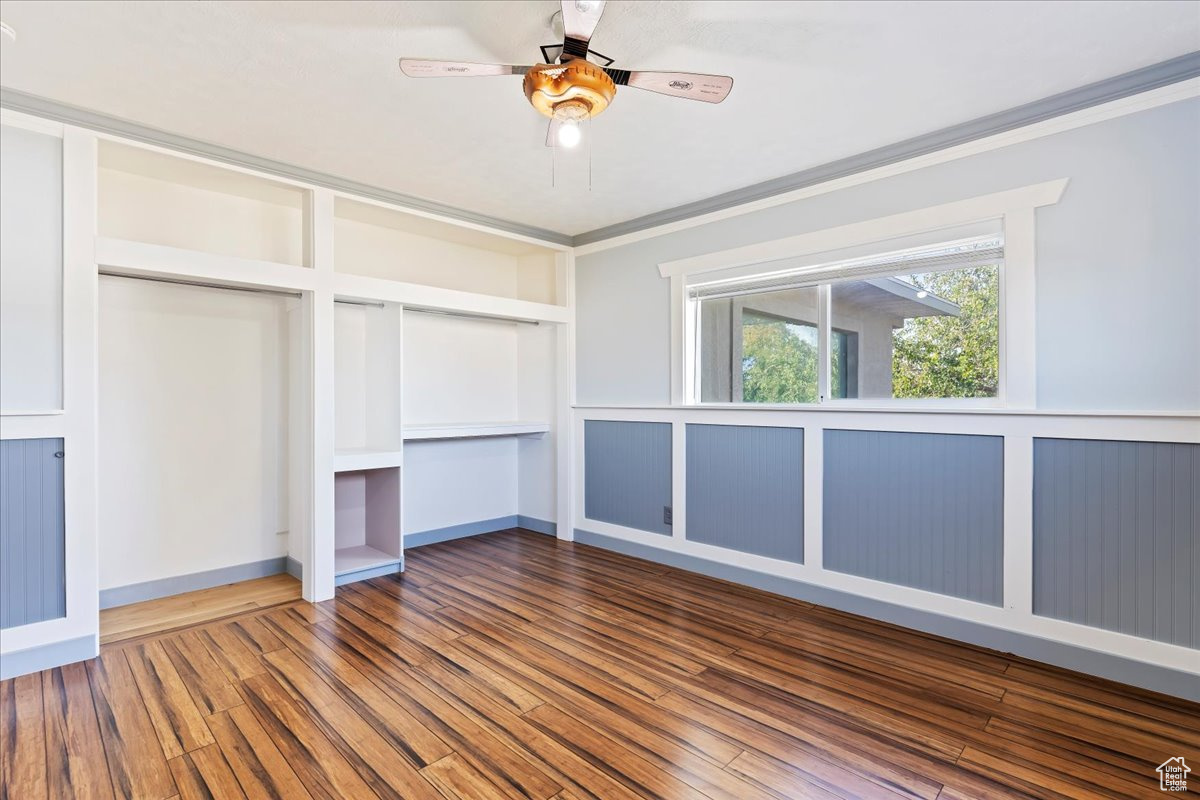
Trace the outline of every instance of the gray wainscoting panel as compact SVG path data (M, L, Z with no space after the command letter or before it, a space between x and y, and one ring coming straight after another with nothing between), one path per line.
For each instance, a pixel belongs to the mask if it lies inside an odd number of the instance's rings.
M671 424L663 423L586 420L585 425L585 517L660 534L670 535L672 527L664 522L664 508L672 504L672 439Z
M687 430L687 536L690 540L803 564L803 490L804 431L798 428L689 424Z
M1200 646L1200 444L1049 439L1034 439L1034 613L1040 615L1198 649Z
M997 436L828 430L824 434L824 568L994 605L1003 603L1003 439Z
M63 438L48 439L20 439L0 441L0 629L65 617L65 589L64 460L55 455L63 450Z

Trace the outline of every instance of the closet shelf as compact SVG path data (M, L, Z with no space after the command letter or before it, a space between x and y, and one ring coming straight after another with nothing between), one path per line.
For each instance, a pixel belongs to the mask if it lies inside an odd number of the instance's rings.
M400 563L402 559L397 556L389 554L368 545L359 545L335 549L335 577Z
M334 290L337 297L345 299L395 303L416 308L465 313L517 320L527 320L552 323L570 322L570 311L564 306L556 305L390 280L336 272L334 278Z
M335 450L334 467L334 472L345 472L398 467L402 466L402 454L399 449L348 448Z
M124 274L196 280L238 286L291 290L310 290L315 287L316 279L313 269L281 263L235 257L137 241L98 236L95 239L96 260L99 268Z
M551 430L548 422L466 422L429 425L406 426L402 429L404 441L438 440L453 439L499 437L513 436L518 437L540 436Z

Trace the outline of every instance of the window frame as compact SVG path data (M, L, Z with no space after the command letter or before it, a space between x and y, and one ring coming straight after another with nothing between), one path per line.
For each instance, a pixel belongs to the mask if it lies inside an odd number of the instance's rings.
M671 405L683 407L730 407L744 410L761 409L922 411L952 408L1036 409L1035 285L1036 209L1059 202L1069 180L1064 178L879 218L659 264L660 275L671 280ZM703 275L792 258L810 257L824 252L878 247L878 253L897 248L886 245L890 241L945 234L945 241L960 238L954 231L983 223L999 223L1006 253L999 267L999 387L995 398L830 398L829 366L820 369L819 403L807 404L716 403L699 401L694 345L700 305L689 300L687 288ZM819 284L818 332L830 330L831 293L828 283ZM829 335L818 335L820 364L829 365Z

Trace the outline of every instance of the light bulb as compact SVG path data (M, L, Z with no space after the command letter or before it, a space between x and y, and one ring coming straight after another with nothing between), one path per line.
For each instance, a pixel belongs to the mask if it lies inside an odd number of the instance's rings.
M572 120L569 121L565 120L559 123L557 134L557 141L560 146L567 148L572 148L576 146L581 139L581 132L578 123Z

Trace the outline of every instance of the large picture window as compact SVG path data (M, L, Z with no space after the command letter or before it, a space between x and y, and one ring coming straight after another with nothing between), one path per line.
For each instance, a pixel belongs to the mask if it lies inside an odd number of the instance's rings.
M693 397L705 403L806 404L855 399L993 399L1000 396L1000 290L1003 244L1001 237L988 235L789 269L740 269L738 275L689 285L687 299L692 317Z

